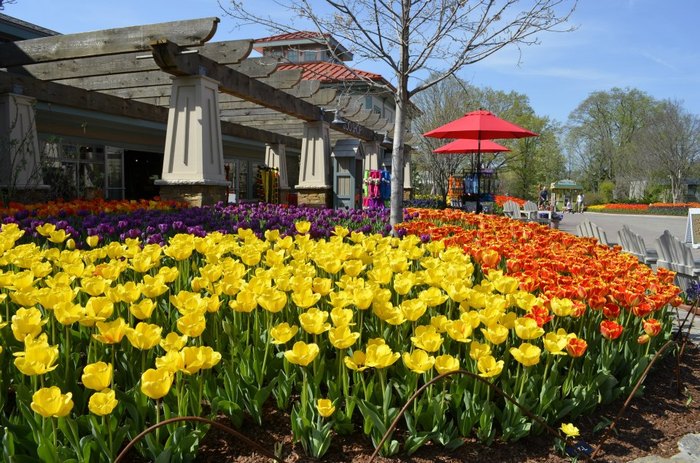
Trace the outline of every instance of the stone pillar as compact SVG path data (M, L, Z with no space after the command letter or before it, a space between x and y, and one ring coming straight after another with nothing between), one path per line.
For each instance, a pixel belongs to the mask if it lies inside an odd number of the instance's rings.
M379 170L381 166L379 157L381 153L379 142L375 140L376 141L363 142L363 147L365 154L365 159L363 165L363 170Z
M281 143L273 144L266 144L265 157L265 162L268 167L277 168L279 173L279 194L280 202L284 204L288 204L288 200L287 196L290 190L288 183L288 176L286 158L286 145Z
M330 143L329 124L323 121L305 122L302 143L299 179L299 183L295 188L298 194L298 204L316 207L330 207L332 194L330 174Z
M36 127L34 106L36 99L15 93L0 94L0 187L1 193L0 198L23 202L39 202L45 200L49 187L43 184L38 138Z
M405 149L404 156L404 174L403 197L404 200L408 200L412 198L413 187L412 186L412 178L411 157L409 149Z
M162 199L174 199L188 202L194 206L209 205L226 200L226 182L224 168L221 129L219 115L218 92L218 82L205 76L173 77L162 174L162 178L154 183L159 186Z

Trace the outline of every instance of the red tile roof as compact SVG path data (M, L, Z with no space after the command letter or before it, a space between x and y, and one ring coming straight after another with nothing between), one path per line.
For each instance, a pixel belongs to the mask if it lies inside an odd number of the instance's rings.
M319 80L323 82L359 81L365 79L376 81L386 81L381 75L365 71L355 69L339 64L327 62L311 62L313 63L281 64L278 66L278 70L284 70L303 69L302 79L307 80Z
M300 40L307 39L320 38L323 36L319 32L305 31L300 31L296 32L293 32L281 34L273 36L256 39L255 42L269 42L291 40ZM324 35L327 37L330 35L326 34Z

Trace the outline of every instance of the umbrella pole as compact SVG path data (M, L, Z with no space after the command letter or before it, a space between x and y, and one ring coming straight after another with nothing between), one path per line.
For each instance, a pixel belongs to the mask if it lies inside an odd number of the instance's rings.
M480 150L481 142L480 135L478 139L477 152L476 178L476 214L481 213L480 198L480 187L481 165Z

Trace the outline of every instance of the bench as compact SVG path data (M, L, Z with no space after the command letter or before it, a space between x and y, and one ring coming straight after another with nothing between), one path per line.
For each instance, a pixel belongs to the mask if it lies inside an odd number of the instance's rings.
M599 242L601 244L612 247L617 244L608 240L606 232L601 228L595 224L587 220L583 220L577 227L577 233L579 236L596 238Z
M696 260L693 255L690 247L671 234L667 229L657 240L659 248L659 257L656 263L657 267L665 268L676 272L676 279L678 285L684 292L691 281L697 280L700 275L700 260Z
M651 248L647 248L643 238L629 229L628 225L623 225L622 229L618 231L618 235L623 251L633 255L641 262L650 266L656 263L658 259L658 253L656 249Z

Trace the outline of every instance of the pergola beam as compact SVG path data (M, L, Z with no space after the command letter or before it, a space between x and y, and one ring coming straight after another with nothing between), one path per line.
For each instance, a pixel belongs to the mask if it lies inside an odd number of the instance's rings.
M168 113L167 108L124 99L109 95L55 83L42 81L31 77L15 75L5 72L0 72L0 94L16 92L20 90L22 94L36 98L38 101L112 115L156 122L167 123ZM282 143L294 147L302 146L299 140L278 134L239 124L235 124L225 121L222 125L222 134L267 143Z
M75 58L124 53L149 50L150 44L156 41L167 39L181 46L192 46L201 45L210 40L215 33L220 18L210 17L198 19L102 30L98 31L45 37L14 42L0 43L0 54L3 66L7 67L25 65L40 62L47 62Z
M13 73L32 76L39 79L55 81L56 80L120 74L129 74L161 70L148 54L148 59L144 59L144 50L128 53L120 53L117 59L114 55L109 55L82 57L70 57L56 61L40 62L18 66L11 66L6 69ZM247 69L256 66L266 70L267 75L276 68L276 60L267 59L261 63L262 58L254 58L246 59L252 49L252 39L208 43L193 49L213 59L221 64L236 65L245 61Z

